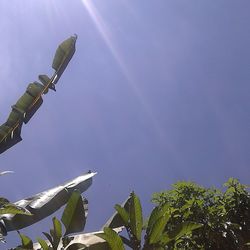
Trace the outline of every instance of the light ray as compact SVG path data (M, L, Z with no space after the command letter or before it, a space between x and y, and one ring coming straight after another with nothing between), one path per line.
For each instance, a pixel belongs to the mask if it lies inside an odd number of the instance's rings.
M118 48L112 40L112 35L107 25L97 9L94 5L92 1L88 0L81 0L83 4L95 25L113 56L116 61L118 64L122 72L133 91L139 100L141 105L143 106L144 110L150 118L154 126L158 133L158 135L161 140L161 141L166 138L165 133L164 131L155 117L153 113L152 108L148 104L145 99L138 87L136 86L136 82L130 71L129 71L127 66L123 60Z

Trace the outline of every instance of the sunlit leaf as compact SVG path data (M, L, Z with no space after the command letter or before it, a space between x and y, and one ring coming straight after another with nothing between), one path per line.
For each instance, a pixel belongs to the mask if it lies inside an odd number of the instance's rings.
M58 246L60 242L60 240L62 236L62 227L60 221L55 217L52 219L53 223L53 228L54 226L53 230L50 230L51 235L53 238L53 246L54 248L58 247Z
M15 205L11 203L10 203L3 205L0 209L0 215L5 214L17 214L30 215L28 216L32 215L28 210L21 207Z
M113 230L111 228L105 227L104 229L104 233L97 234L97 236L98 236L106 241L109 245L111 249L112 250L125 250L123 243L121 239L117 233Z
M141 239L141 235L143 223L142 211L141 204L139 199L135 194L133 191L131 194L131 199L129 211L130 219L130 227L132 232L137 239L138 240L140 241Z
M162 205L164 206L158 206L154 208L150 215L150 216L147 227L146 233L149 234L152 229L152 228L154 224L160 217L164 216L164 214L168 212L169 208L169 205L167 204Z
M170 217L170 215L166 213L161 217L153 224L152 229L150 232L149 238L149 242L150 244L154 244L158 242L161 237L162 234L168 221Z
M38 241L40 245L43 250L50 250L50 248L46 242L46 241L40 238L37 238L37 242Z
M22 248L27 249L33 249L33 244L32 240L28 237L26 235L22 234L18 231L18 233L21 239L22 243Z
M60 221L55 217L51 220L53 220L54 231L54 235L55 237L60 239L62 236L62 226Z

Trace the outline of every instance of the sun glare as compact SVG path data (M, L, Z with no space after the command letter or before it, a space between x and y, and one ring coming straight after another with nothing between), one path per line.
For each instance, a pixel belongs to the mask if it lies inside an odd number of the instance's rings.
M119 49L115 44L115 43L112 39L112 35L109 28L107 24L104 20L95 6L92 1L88 0L81 0L84 6L95 25L98 31L101 35L105 43L109 49L120 68L127 81L131 88L143 107L145 112L147 113L151 120L160 138L163 139L165 134L159 123L155 117L151 108L146 101L140 90L136 85L136 82L134 78L123 60L120 51L119 53Z

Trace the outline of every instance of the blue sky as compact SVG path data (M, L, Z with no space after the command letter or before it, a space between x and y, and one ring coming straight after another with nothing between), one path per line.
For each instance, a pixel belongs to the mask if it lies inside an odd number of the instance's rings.
M230 177L239 178L241 182L249 184L250 146L250 87L249 83L250 33L250 2L246 0L239 1L223 0L212 1L156 0L104 0L35 0L12 1L2 0L0 4L0 30L1 34L0 59L0 93L1 123L5 122L11 107L23 93L30 82L35 81L40 73L52 74L51 65L55 50L59 43L74 33L78 34L77 51L57 86L57 93L51 92L45 96L43 105L30 122L23 126L22 136L24 140L0 156L1 170L12 170L16 173L1 178L1 195L14 201L44 190L74 177L90 169L99 172L86 195L90 203L90 211L86 231L99 229L113 212L113 205L123 201L133 189L141 198L146 216L151 207L150 201L151 193L169 188L171 184L179 180L191 180L207 186L219 186ZM35 238L51 226L50 219L22 231ZM16 244L16 232L7 237L10 245Z

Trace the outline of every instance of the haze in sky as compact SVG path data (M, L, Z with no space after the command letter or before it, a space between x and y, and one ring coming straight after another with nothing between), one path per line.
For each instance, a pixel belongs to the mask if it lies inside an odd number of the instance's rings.
M249 184L250 146L250 65L249 61L250 55L250 2L246 0L239 1L225 0L210 1L156 0L91 0L11 0L2 0L0 4L0 30L1 34L0 59L0 122L5 122L12 106L24 92L29 82L37 80L38 74L52 74L51 62L58 44L76 32L78 36L75 55L57 85L57 93L51 92L45 96L43 105L28 124L23 126L22 135L23 141L0 156L0 171L11 170L16 174L1 176L1 195L15 201L52 187L90 170L98 172L91 187L85 194L89 202L89 213L86 231L97 231L112 214L114 203L121 203L133 189L141 198L145 216L153 206L150 202L151 194L171 187L174 182L181 180L191 180L206 186L220 187L230 177L239 178L242 183ZM21 231L34 238L51 227L51 218ZM15 246L20 242L15 232L7 236L8 246Z

